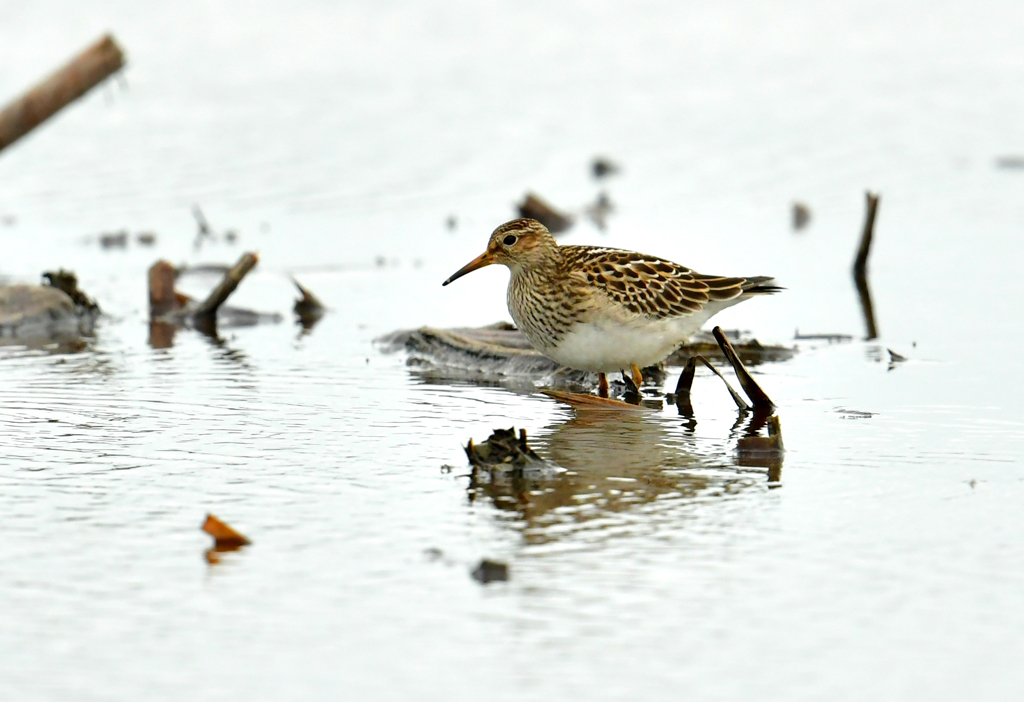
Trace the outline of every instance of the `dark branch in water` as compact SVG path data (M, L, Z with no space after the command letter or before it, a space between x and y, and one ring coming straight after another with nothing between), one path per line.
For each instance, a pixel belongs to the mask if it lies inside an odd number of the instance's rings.
M227 272L222 280L206 299L196 309L193 314L194 318L199 319L206 318L213 319L219 307L234 291L245 276L258 262L258 256L254 253L246 253L239 260L233 268Z
M748 372L729 341L719 326L715 326L712 332L734 370L741 387L750 399L755 409L770 409L774 407L773 403Z
M701 362L723 381L738 409L742 411L750 407L732 387L721 373L704 357L700 355L696 355L689 358L677 384L675 391L676 397L676 404L682 414L693 415L692 405L690 399L690 392L695 374L696 362Z
M861 304L866 326L866 340L872 340L878 337L872 301L867 279L867 263L873 236L873 231L879 200L879 196L868 191L866 195L866 215L859 248L853 267L853 275Z

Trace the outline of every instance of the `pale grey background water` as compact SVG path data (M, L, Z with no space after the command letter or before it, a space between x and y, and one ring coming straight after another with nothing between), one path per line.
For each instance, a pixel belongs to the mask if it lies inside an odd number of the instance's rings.
M442 3L0 3L0 100L12 97L107 29L129 53L126 87L107 84L0 157L0 245L0 274L26 281L55 266L72 267L108 313L85 353L0 348L0 692L5 699L815 699L1018 699L1024 691L1024 565L1021 274L1024 246L1024 172L995 168L996 157L1024 153L1024 7L1017 3ZM582 421L544 397L495 388L425 383L371 341L396 328L485 323L504 318L504 272L487 269L442 290L440 281L476 254L527 188L567 208L582 208L605 186L618 208L607 235L581 223L566 240L636 248L719 274L776 274L788 292L727 311L715 321L784 344L800 331L863 333L849 271L867 187L883 193L870 277L882 336L878 342L804 346L793 361L760 368L760 379L778 404L788 450L779 488L769 489L764 471L737 466L730 402L710 376L697 377L694 430L668 412L640 420ZM259 249L263 263L238 291L237 303L287 313L292 293L285 273L293 270L334 309L308 337L290 324L224 332L222 345L182 332L171 350L147 346L144 272L152 261L233 261L243 249ZM539 451L579 474L519 514L487 496L468 501L460 443L510 424L529 429ZM255 545L209 568L198 526L210 510L251 536ZM100 251L95 235L122 228L157 231L158 248ZM237 228L242 240L192 251L194 202L218 229ZM468 573L482 556L509 562L513 580L483 588ZM621 162L624 173L601 187L587 176L588 160L599 153ZM788 230L791 201L808 202L815 218L802 234ZM889 372L886 346L912 359Z

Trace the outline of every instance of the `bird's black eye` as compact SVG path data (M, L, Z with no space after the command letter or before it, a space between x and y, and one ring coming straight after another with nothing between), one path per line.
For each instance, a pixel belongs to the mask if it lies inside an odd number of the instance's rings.
M517 240L517 237L513 235L507 235L503 240L503 244L506 246L511 246L515 244Z

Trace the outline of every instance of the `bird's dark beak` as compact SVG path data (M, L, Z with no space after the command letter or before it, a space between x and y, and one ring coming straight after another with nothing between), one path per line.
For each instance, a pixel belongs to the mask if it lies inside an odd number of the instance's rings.
M464 266L448 278L442 285L445 286L457 279L471 272L494 263L493 257L489 251L487 251Z

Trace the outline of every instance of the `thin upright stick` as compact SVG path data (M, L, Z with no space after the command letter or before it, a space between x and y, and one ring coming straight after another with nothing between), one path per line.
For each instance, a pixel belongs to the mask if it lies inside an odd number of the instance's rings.
M740 385L751 401L755 409L770 409L775 405L748 372L734 349L720 327L716 326L712 331L715 338L735 372Z
M866 215L858 251L853 267L853 275L861 304L866 326L866 340L872 340L878 337L872 301L867 279L867 264L873 237L873 231L879 200L879 196L868 191L866 195Z
M750 408L743 399L732 387L721 373L703 356L697 355L689 358L677 384L675 392L677 406L684 408L688 407L692 410L690 395L692 384L695 374L696 362L701 362L723 381L738 409L745 410Z

